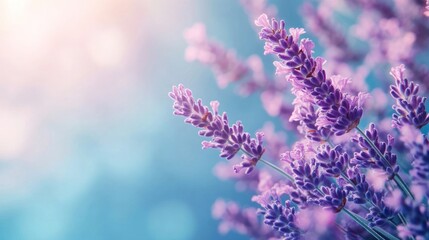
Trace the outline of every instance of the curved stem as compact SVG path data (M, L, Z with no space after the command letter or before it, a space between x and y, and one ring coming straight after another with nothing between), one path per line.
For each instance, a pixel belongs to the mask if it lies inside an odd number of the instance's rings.
M293 177L288 174L285 172L279 167L263 159L260 159L258 160L270 167L278 172L287 178L291 181L294 182L294 181Z
M368 226L354 213L345 208L343 208L343 211L348 215L357 223L373 236L378 240L384 240L384 238L378 234L378 233Z

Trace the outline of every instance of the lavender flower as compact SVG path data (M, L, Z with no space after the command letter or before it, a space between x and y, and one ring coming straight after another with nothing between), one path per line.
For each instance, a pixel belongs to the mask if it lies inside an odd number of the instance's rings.
M427 17L429 17L429 0L427 0L426 3L426 5L424 11L424 15Z
M404 142L412 157L411 163L413 168L410 172L412 179L412 183L418 196L424 194L429 197L429 141L428 137L421 134L419 130L410 125L406 125L401 128L401 137L400 139ZM418 199L422 198L424 196L420 196Z
M329 209L335 212L340 212L345 206L347 201L347 197L348 193L342 187L338 187L333 184L329 187L325 186L322 186L321 190L324 195L316 201L319 205L327 209Z
M408 198L402 201L402 210L407 220L407 226L402 225L398 227L399 236L404 239L411 236L416 237L414 238L418 240L429 239L429 213L427 205L421 204Z
M241 209L237 203L233 202L226 202L220 199L213 204L212 211L213 217L220 220L219 231L224 234L225 234L231 230L234 230L242 234L245 234L254 239L264 240L276 236L276 233L269 229L266 225L259 222L257 216L257 211L253 208L249 208Z
M362 150L360 152L356 152L350 163L360 166L358 167L380 169L384 171L388 174L389 179L393 179L398 172L400 167L396 163L397 156L392 153L392 146L394 142L394 138L390 135L387 136L387 143L380 140L377 129L376 129L374 124L370 124L369 128L365 132L366 137L372 142L377 150L373 148L372 144L362 136L357 136L352 140L357 143L358 143ZM381 153L382 157L378 154L377 149Z
M311 4L305 3L302 7L302 13L306 16L305 20L309 29L316 35L318 36L321 41L329 50L328 55L332 56L332 59L339 62L342 61L353 61L358 60L361 56L357 53L351 49L344 35L329 21L328 17L321 13L322 8L318 10L314 8Z
M325 170L328 175L335 177L337 177L345 173L347 169L349 162L349 157L347 153L342 152L341 146L339 145L333 148L327 145L322 145L317 155L316 154L316 158L320 164L321 167Z
M393 126L399 128L405 124L409 124L413 125L417 128L421 128L429 123L429 115L426 110L425 105L426 97L422 97L417 95L419 90L419 86L412 81L410 81L404 76L405 70L404 65L400 65L391 69L390 73L395 80L395 85L390 85L390 93L397 103L392 108L397 112L392 115Z
M366 219L367 219L369 223L369 227L380 226L393 219L396 213L393 209L386 205L384 201L385 193L383 192L379 192L369 191L370 198L373 205L370 208L370 212L367 214Z
M290 34L286 33L284 20L279 22L274 19L270 23L266 15L262 14L254 23L262 28L259 34L261 39L265 40L265 54L275 54L282 62L276 62L277 72L286 74L288 79L292 84L295 95L299 92L309 97L306 99L320 108L320 114L317 122L320 127L331 126L333 132L337 135L342 135L357 126L363 113L361 100L363 96L353 97L343 93L334 85L332 81L326 78L326 74L322 67L323 59L312 57L312 49L314 45L310 40L304 39L299 43L299 36L305 31L302 29L290 29Z
M186 117L185 122L203 129L199 131L200 135L213 138L209 141L202 141L203 148L218 148L221 152L220 157L230 159L234 157L239 150L243 150L242 162L233 168L237 172L244 168L247 174L251 172L261 157L265 150L262 146L263 133L256 133L256 138L251 138L249 133L245 132L242 123L238 122L230 126L228 120L226 113L219 115L218 110L219 103L215 101L211 102L212 112L208 107L203 105L201 99L194 100L191 90L187 89L182 85L172 87L173 91L168 94L174 101L173 107L175 115L181 115Z
M274 133L272 126L264 127L266 148L262 146L264 133L258 132L254 138L245 132L241 121L230 124L226 113L218 114L218 102L211 102L211 108L202 104L201 100L194 101L191 91L182 86L174 87L170 96L174 101L174 114L185 116L185 121L201 129L198 134L210 138L202 143L204 148L218 148L222 158L232 159L242 150L241 162L233 167L236 172L250 173L260 160L282 175L273 175L271 171L257 170L252 175L226 174L224 168L235 163L218 166L216 175L229 179L233 179L254 193L252 200L261 205L264 227L257 220L254 209L242 209L237 204L218 201L215 206L214 216L221 220L220 230L227 231L232 229L256 239L306 239L327 237L354 239L388 239L409 238L418 240L427 238L429 215L427 209L429 193L429 139L419 131L429 122L429 116L425 107L426 97L418 96L419 86L404 77L405 65L392 68L391 73L395 80L389 91L396 101L394 106L393 125L400 130L402 143L395 143L385 108L387 98L381 86L372 92L378 103L366 102L368 95L359 91L373 90L364 83L364 79L382 64L406 64L415 81L420 81L423 91L429 89L427 69L416 62L415 57L426 50L429 38L429 28L422 15L423 3L398 0L389 5L386 1L366 0L353 1L354 7L360 7L359 23L352 29L369 44L370 52L357 54L353 51L354 45L338 32L330 21L335 18L334 11L343 11L339 4L325 1L319 4L319 10L305 4L304 9L312 30L327 44L327 58L335 63L328 69L323 58L313 56L314 43L308 39L300 39L305 29L293 28L286 31L284 21L270 20L264 13L254 23L260 28L259 37L265 41L264 54L275 54L276 78L266 77L261 58L252 55L247 61L240 61L233 52L206 38L204 27L198 26L188 32L187 37L190 44L187 53L188 58L203 62L212 67L216 74L221 87L240 80L240 92L245 95L259 93L264 107L269 115L294 123L300 135L289 151L282 135ZM267 5L267 0L240 0L249 16L253 17L263 10L275 16L274 7ZM372 122L364 132L359 127L365 102L378 122L379 131ZM405 179L411 179L412 192L399 173L396 153L400 156L407 148L411 157L410 166L403 162ZM316 209L325 209L330 217L323 222L306 219L316 216ZM292 105L285 101L290 98L285 91L290 87L294 98ZM277 159L281 152L279 161L268 162L262 159L262 155ZM347 65L356 60L364 60L362 64ZM360 135L345 134L357 129ZM326 228L320 231L316 228L322 225ZM350 78L341 76L353 76L354 82Z
M198 61L210 66L214 70L219 87L224 88L230 83L240 80L247 74L248 70L247 66L237 58L234 51L226 49L219 44L213 41L210 41L207 37L205 27L202 23L197 23L185 32L185 37L189 45L189 46L186 50L186 59L189 61Z
M287 200L283 206L278 198L273 198L271 203L265 205L263 209L258 212L264 216L264 223L270 226L275 230L281 233L285 238L289 240L300 239L300 231L295 222L296 216L295 217L296 212L295 208L291 206L291 202Z
M317 163L316 163L315 159L313 159L309 162L304 161L306 160L302 160L296 161L291 163L291 167L294 174L293 176L296 184L302 189L307 191L311 191L317 189L320 182L321 183L324 179L323 175L320 174L319 168L319 164Z

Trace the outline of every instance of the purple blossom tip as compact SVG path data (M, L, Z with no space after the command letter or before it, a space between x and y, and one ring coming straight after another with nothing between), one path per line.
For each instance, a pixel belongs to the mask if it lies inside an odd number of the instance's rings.
M426 100L426 97L422 97L418 95L419 89L419 85L414 83L413 81L409 81L405 76L405 65L400 65L392 68L390 72L391 76L395 79L395 84L390 86L390 92L391 96L395 99L396 103L391 107L397 112L392 115L393 126L399 128L405 124L409 124L414 126L417 128L421 128L429 123L429 115L426 110L425 104Z
M202 148L216 148L220 150L220 157L228 159L232 159L241 149L244 152L241 163L234 166L234 171L238 172L246 168L245 174L249 174L253 170L259 160L265 152L265 148L262 146L263 142L263 132L256 133L256 138L252 138L249 133L245 132L242 124L239 120L234 124L230 126L226 112L221 115L218 113L219 102L215 101L211 101L211 112L208 106L203 105L202 99L194 100L191 90L186 88L181 84L177 86L173 86L173 90L169 93L169 97L174 100L173 107L175 115L180 115L185 117L185 122L200 128L199 135L211 138L211 141L202 141Z

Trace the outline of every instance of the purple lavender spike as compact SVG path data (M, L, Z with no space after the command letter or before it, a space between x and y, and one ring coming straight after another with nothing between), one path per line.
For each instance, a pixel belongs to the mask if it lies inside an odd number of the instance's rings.
M422 97L418 95L419 89L419 85L415 84L413 81L409 81L405 76L405 69L404 65L400 65L391 69L390 73L395 80L395 85L390 85L390 93L392 97L396 100L396 104L392 108L397 112L392 115L393 126L399 128L405 124L409 124L414 126L417 128L421 128L429 123L429 115L426 110L425 105L426 97Z
M219 102L215 101L211 102L212 112L208 107L203 105L201 99L195 101L190 90L181 85L178 86L173 86L173 91L168 94L174 101L173 107L174 109L174 114L186 117L185 122L202 129L198 133L203 136L211 137L211 141L202 141L203 148L217 148L221 151L220 155L222 158L231 159L241 150L245 152L242 156L243 161L238 165L234 165L234 171L238 172L242 169L245 169L246 175L250 173L262 156L265 150L262 145L263 133L256 133L256 138L251 138L249 133L245 132L243 126L240 121L230 127L226 112L219 116L218 111Z
M398 172L400 167L396 163L396 155L391 152L394 139L392 136L388 135L388 139L387 143L380 140L377 129L376 129L374 124L370 124L369 128L365 132L366 137L370 140L379 151L382 156L379 155L370 142L362 136L357 136L352 140L358 143L362 150L360 152L356 152L354 156L351 161L352 164L355 164L361 167L368 168L380 169L384 171L389 175L389 179L393 179Z
M293 87L292 91L296 94L300 92L308 97L309 102L316 105L320 108L320 113L317 123L318 127L322 127L331 126L332 131L338 136L350 131L357 126L363 113L362 106L362 96L354 97L344 93L334 86L332 81L326 78L326 74L322 67L323 59L319 58L313 58L311 54L314 45L309 39L304 39L299 42L299 36L304 33L304 29L290 29L288 34L285 29L285 25L284 21L278 22L274 19L270 22L264 13L254 22L258 26L262 28L258 36L265 41L265 54L275 54L281 61L275 63L278 72L286 74L286 77Z

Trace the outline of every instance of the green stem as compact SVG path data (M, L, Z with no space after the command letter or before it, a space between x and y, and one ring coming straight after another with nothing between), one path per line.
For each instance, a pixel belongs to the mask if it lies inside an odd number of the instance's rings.
M291 181L294 182L294 181L293 177L288 174L282 170L282 169L275 165L269 162L262 159L260 159L258 160L270 167L278 172L287 178Z
M397 174L396 174L394 178L395 183L409 196L414 200L415 199L414 196L406 184L401 177Z
M358 131L365 139L370 145L373 149L377 153L384 163L385 164L393 169L392 165L391 165L380 151L375 145L366 135L357 125L356 128ZM400 189L407 195L414 199L414 197L412 193L401 177L397 174L395 174L393 179Z
M357 223L367 231L378 240L383 240L385 239L381 236L375 231L364 223L365 222L361 220L363 219L360 219L358 215L357 215L345 208L343 208L343 211L348 215Z

